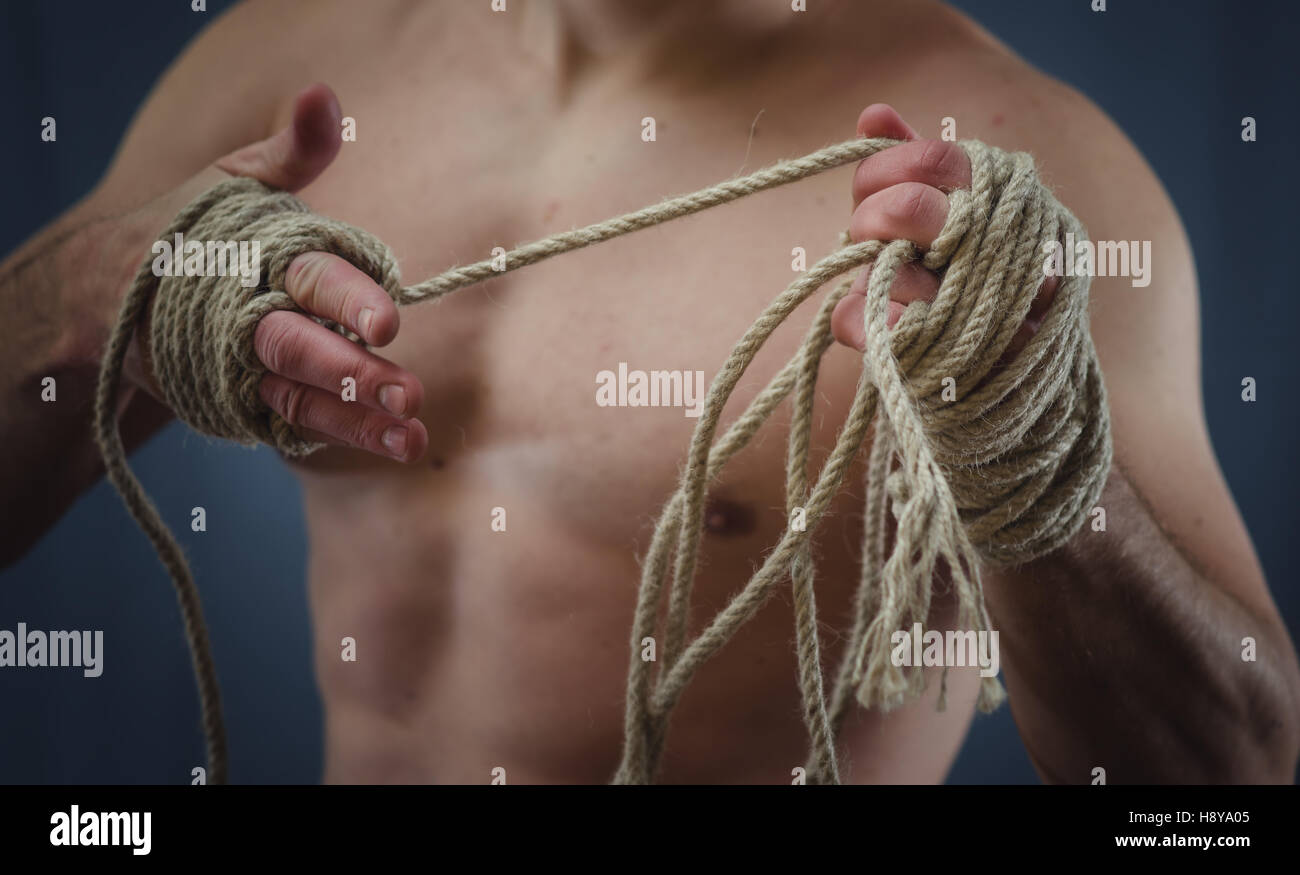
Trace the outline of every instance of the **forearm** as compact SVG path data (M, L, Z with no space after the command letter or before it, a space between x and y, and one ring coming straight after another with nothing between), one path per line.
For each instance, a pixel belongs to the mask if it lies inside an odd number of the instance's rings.
M102 474L91 431L92 404L100 354L116 304L133 268L134 258L127 221L86 218L86 210L77 208L29 241L0 265L0 296L11 316L0 328L0 444L6 449L0 460L0 501L13 510L0 538L0 567L14 562L62 515L80 493Z
M1088 783L1096 766L1106 769L1107 782L1292 782L1300 744L1300 675L1292 645L1277 615L1259 615L1198 571L1165 533L1118 465L1114 467L1100 503L1108 517L1104 533L1087 524L1069 544L1050 556L1017 569L987 574L986 595L1000 644L1013 713L1036 766L1045 779L1067 783ZM1245 638L1255 640L1255 661L1243 659Z

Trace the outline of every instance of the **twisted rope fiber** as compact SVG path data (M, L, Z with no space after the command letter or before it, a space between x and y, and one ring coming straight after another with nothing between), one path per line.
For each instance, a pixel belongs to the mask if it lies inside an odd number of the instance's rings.
M1088 277L1063 277L1039 329L1009 365L999 361L1038 292L1042 247L1069 231L1084 240L1083 226L1040 184L1030 156L963 140L972 168L972 187L951 193L949 218L937 240L924 253L908 241L849 243L817 262L771 303L735 346L710 386L677 490L662 511L645 557L632 629L622 757L615 782L648 783L656 775L672 710L694 673L760 608L787 576L793 587L798 678L809 737L808 780L833 784L841 778L834 738L854 699L867 708L891 709L924 691L924 672L892 665L890 635L927 619L936 569L947 568L962 629L989 630L979 563L1015 564L1045 555L1073 536L1100 495L1112 458L1105 388L1088 329ZM96 437L110 480L152 543L176 587L197 681L212 784L226 779L226 746L216 678L198 593L182 550L131 470L115 423L122 365L132 335L150 308L148 345L161 390L178 417L202 433L249 444L268 443L289 457L318 450L259 400L257 386L265 370L252 348L256 323L272 309L299 309L282 289L288 264L307 250L334 252L370 275L399 305L434 299L501 274L499 259L454 268L419 284L403 288L392 252L367 232L318 215L294 196L236 177L208 189L177 215L161 239L182 231L189 240L260 240L266 281L252 290L233 277L156 277L146 260L129 289L103 359L96 395ZM805 527L789 526L753 577L693 640L687 634L707 485L793 392L786 475L786 513L804 509ZM827 697L815 605L814 534L870 430L861 572L850 636ZM866 158L897 141L859 138L615 218L521 246L505 255L506 272ZM813 406L821 357L832 343L831 312L850 289L850 270L875 262L867 290L862 375L833 449L810 486L809 467ZM715 442L721 412L748 365L777 326L817 289L842 276L822 303L798 351ZM892 331L886 325L889 286L901 265L917 259L943 277L935 300L912 303ZM991 711L1006 695L995 677L981 680L979 707ZM656 674L639 655L645 637L662 640ZM944 377L955 379L955 400L944 400ZM658 635L665 588L669 604ZM360 344L351 331L324 323ZM897 520L891 547L887 522Z

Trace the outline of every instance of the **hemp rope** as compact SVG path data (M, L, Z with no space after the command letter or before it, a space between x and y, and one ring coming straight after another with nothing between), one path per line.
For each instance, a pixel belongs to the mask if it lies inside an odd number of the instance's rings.
M854 697L865 707L887 710L924 691L924 670L892 665L890 635L927 619L935 570L946 565L963 629L989 630L979 563L1014 564L1042 556L1071 538L1099 497L1112 461L1106 393L1087 323L1089 277L1065 276L1037 332L1010 363L996 367L1040 287L1042 248L1068 231L1085 240L1084 228L1039 181L1030 156L962 140L972 168L972 186L950 193L946 226L927 252L907 241L848 243L813 265L771 303L738 342L710 386L677 491L663 509L644 560L632 631L622 758L614 782L647 783L656 775L672 710L695 672L763 605L787 574L793 586L799 687L810 741L808 782L837 783L840 777L834 738ZM315 214L297 198L246 178L231 178L204 192L177 215L160 239L182 232L190 240L259 240L268 263L263 285L246 289L236 277L155 277L148 259L136 274L105 352L96 393L95 434L111 482L158 553L176 588L199 689L211 784L226 781L226 742L215 672L197 590L181 548L130 469L115 421L122 365L130 339L151 301L149 354L166 401L178 417L202 433L250 444L268 443L289 457L307 455L322 446L305 440L259 399L258 384L266 370L252 348L256 324L268 311L298 308L283 290L286 268L298 254L317 250L338 254L369 275L402 305L436 298L503 273L492 259L452 269L414 286L402 287L393 253L366 231ZM686 640L707 485L791 392L794 397L787 456L786 512L806 511L803 531L791 525L736 597L693 640ZM847 277L826 297L796 354L715 442L722 409L757 351L788 315L823 284L874 260L866 293L864 367L849 413L813 485L807 481L813 402L821 357L832 343L831 312L851 286ZM855 599L853 629L828 697L824 687L814 589L813 536L870 430L873 442L868 464L861 575ZM505 253L505 272L863 159L898 142L874 137L841 144L581 229L563 232ZM886 325L888 290L900 265L917 259L943 277L935 300L910 304L892 331ZM642 639L655 636L668 578L668 600L657 676L640 656ZM1006 695L995 676L981 680L978 707L988 712ZM944 400L946 377L955 380L955 400ZM891 549L886 526L891 512L897 523ZM947 700L944 668L939 707ZM356 334L324 322L357 343Z

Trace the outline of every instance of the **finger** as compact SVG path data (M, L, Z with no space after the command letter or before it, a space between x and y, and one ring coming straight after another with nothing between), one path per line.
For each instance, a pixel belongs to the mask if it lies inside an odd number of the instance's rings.
M910 240L923 249L928 248L942 231L948 212L948 197L932 186L914 182L903 182L887 188L864 199L854 211L850 224L850 236L855 243L870 240Z
M1053 275L1045 278L1034 298L1026 318L1026 323L1031 323L1035 330L1041 323L1054 299L1060 283L1060 276Z
M908 262L899 267L890 288L886 324L892 329L904 313L906 306L915 301L933 301L937 295L940 283L939 277L916 262ZM836 341L859 351L863 350L865 343L864 311L867 286L873 263L863 270L854 281L847 296L838 303L832 314L832 332ZM1060 278L1054 275L1045 278L1024 321L995 365L994 373L1014 360L1041 326L1059 287Z
M308 252L297 256L290 264L285 275L285 291L300 307L316 316L337 322L347 327L372 346L385 346L395 338L399 325L398 310L391 297L366 274L339 256L323 252Z
M317 433L345 445L404 462L414 461L424 453L428 444L427 430L419 419L401 420L340 399L337 395L269 372L261 380L259 391L262 400L288 423L306 433Z
M906 262L897 269L894 280L889 289L889 299L905 306L915 301L931 301L936 297L940 283L940 277L917 262ZM870 275L874 267L874 263L859 273L850 288L850 294L865 295Z
M856 168L852 187L855 208L865 198L897 184L910 181L925 184L946 192L961 188L969 188L971 181L971 166L965 151L955 143L928 139L906 143L881 151L861 161Z
M857 125L857 135L866 138L884 138L904 140L917 139L919 135L904 121L899 113L889 104L877 103L867 106L860 114Z
M1061 282L1061 278L1057 273L1045 271L1045 277L1032 304L1027 318L1034 321L1035 329L1041 321L1054 299ZM1058 245L1064 246L1064 242L1058 233Z
M994 368L994 373L1012 362L1025 347L1040 327L1054 299L1061 278L1054 275L1045 278L1039 289L1023 322L1000 357Z
M866 335L864 320L866 296L850 294L839 301L832 313L832 334L835 340L860 352L865 349ZM887 304L886 322L891 329L902 316L906 306L901 302L890 300Z
M302 426L298 426L296 431L303 439L317 443L323 443L331 446L348 447L349 445L335 437L318 432Z
M886 318L886 327L893 328L902 316L907 306L914 301L931 301L936 297L940 282L939 277L915 262L909 262L899 267L889 291ZM874 263L862 271L851 286L849 294L838 303L832 314L832 334L837 341L860 351L864 348L865 340L864 318L867 284L870 273L874 268Z
M261 360L271 372L288 379L321 389L341 399L345 379L355 380L356 401L402 418L413 416L422 402L422 385L414 375L300 314L282 310L271 312L260 320L254 333L254 349Z
M218 160L215 165L231 175L253 177L272 187L294 192L309 184L333 161L341 146L341 111L336 97L327 85L315 84L300 93L296 99L291 124L273 136L240 149Z

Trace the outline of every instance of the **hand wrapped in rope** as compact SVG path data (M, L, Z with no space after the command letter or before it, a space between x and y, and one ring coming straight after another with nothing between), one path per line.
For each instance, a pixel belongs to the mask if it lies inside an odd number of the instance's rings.
M1043 246L1069 231L1082 240L1083 228L1038 180L1030 157L970 141L961 143L972 163L972 188L953 192L946 227L926 253L906 241L847 244L812 267L774 300L737 344L711 384L679 488L659 519L645 562L632 630L623 757L615 781L651 781L663 750L671 711L694 672L789 578L794 588L800 686L811 743L810 779L838 781L834 735L854 695L865 706L891 708L922 689L919 669L906 675L889 661L891 633L927 618L936 567L946 565L958 598L960 623L981 630L989 627L979 579L980 562L1021 562L1044 555L1073 535L1100 494L1111 462L1106 398L1087 322L1088 278L1064 277L1038 332L1008 366L994 368L1027 314L1040 282ZM103 361L96 401L96 434L110 479L156 548L177 589L201 695L213 783L225 778L225 743L215 677L196 590L179 546L128 467L114 417L125 349L148 307L154 375L176 416L203 433L247 443L265 442L294 457L316 450L262 402L256 389L264 371L251 342L257 321L273 309L298 309L282 290L288 264L304 251L330 251L358 266L402 305L432 299L500 274L499 263L485 260L403 288L392 252L368 233L313 213L300 200L250 179L231 179L211 188L180 213L165 233L201 240L258 239L267 262L263 285L246 289L237 277L155 277L146 262L129 291ZM694 641L685 641L708 483L790 393L795 396L787 463L787 513L803 508L806 527L787 530L751 580ZM760 347L792 310L829 281L874 260L866 302L863 374L834 448L811 487L807 481L812 405L821 357L832 342L830 313L850 288L845 279L826 297L799 351L716 442L723 406ZM827 699L817 636L812 539L873 423L862 567L850 642ZM508 271L862 159L897 141L860 138L588 227L558 234L506 253ZM900 265L917 258L943 277L934 301L912 303L892 331L886 325L888 290ZM657 677L639 656L642 638L653 636L666 588L669 600ZM992 708L1004 695L994 677L981 686L981 707ZM886 523L890 510L898 525L887 556ZM945 377L955 380L955 400L943 400Z

